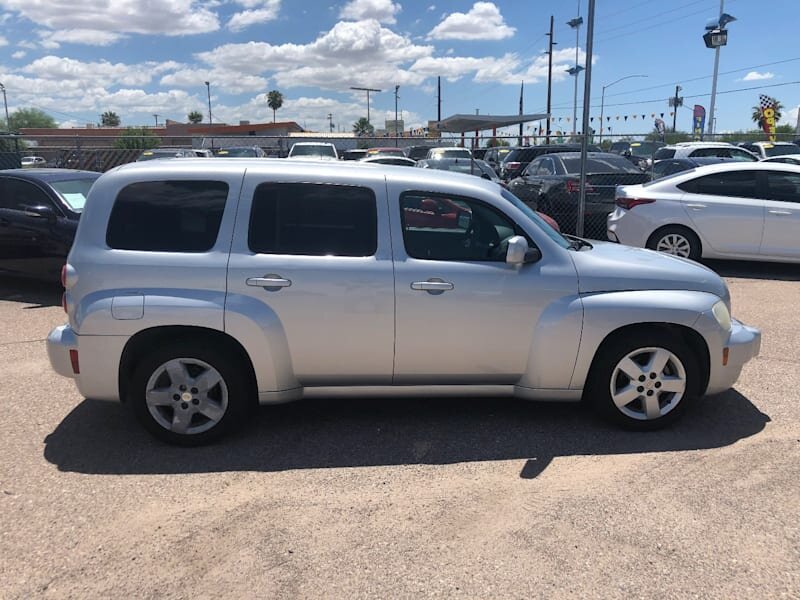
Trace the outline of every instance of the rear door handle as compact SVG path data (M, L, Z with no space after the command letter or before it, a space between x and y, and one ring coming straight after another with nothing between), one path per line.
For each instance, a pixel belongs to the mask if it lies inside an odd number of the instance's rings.
M450 290L454 290L454 284L438 279L432 279L430 280L411 283L411 289L421 291L426 291L431 294L437 295Z
M290 280L281 277L278 275L270 274L263 277L254 277L246 279L246 284L249 286L258 287L262 287L270 291L276 291L282 288L288 287L292 284Z
M690 203L686 205L690 208L697 210L703 209L707 207L705 204L695 203Z
M779 215L789 215L793 214L792 211L786 210L773 209L768 211L770 214Z

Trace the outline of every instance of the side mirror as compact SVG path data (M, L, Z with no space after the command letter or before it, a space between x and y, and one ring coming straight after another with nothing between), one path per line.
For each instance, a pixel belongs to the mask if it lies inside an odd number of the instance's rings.
M526 239L522 236L514 236L508 240L506 259L506 264L518 265L535 262L541 259L541 251L537 248L530 248Z
M30 217L43 218L47 219L49 221L56 221L56 214L52 207L44 205L38 205L36 206L23 206L23 214Z

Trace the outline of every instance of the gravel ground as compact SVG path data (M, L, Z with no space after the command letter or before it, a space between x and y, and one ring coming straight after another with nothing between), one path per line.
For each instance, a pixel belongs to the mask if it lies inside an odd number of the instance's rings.
M263 408L244 432L210 447L184 450L159 444L139 429L122 406L82 399L71 382L50 372L43 340L50 329L63 321L58 289L8 279L0 284L0 377L4 418L0 422L0 592L1 598L201 598L232 597L421 598L641 597L800 598L800 318L800 266L714 263L730 283L736 317L763 330L762 355L747 366L735 390L701 400L680 424L660 432L637 434L615 430L594 419L579 406L492 400L318 401Z

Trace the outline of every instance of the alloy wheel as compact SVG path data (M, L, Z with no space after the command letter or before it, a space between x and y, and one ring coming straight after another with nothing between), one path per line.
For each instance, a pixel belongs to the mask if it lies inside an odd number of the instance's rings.
M635 349L623 357L617 364L612 373L610 384L611 398L618 410L628 417L642 421L658 419L676 408L686 393L687 385L686 371L680 359L672 352L664 348L654 347Z

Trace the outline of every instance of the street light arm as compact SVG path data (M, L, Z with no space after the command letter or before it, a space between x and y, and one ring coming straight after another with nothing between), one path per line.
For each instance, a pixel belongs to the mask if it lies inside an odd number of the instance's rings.
M632 78L647 78L648 76L649 75L639 74L634 74L636 75L631 75L623 77L611 83L604 86L603 87L603 88L607 88L612 86L624 80Z

